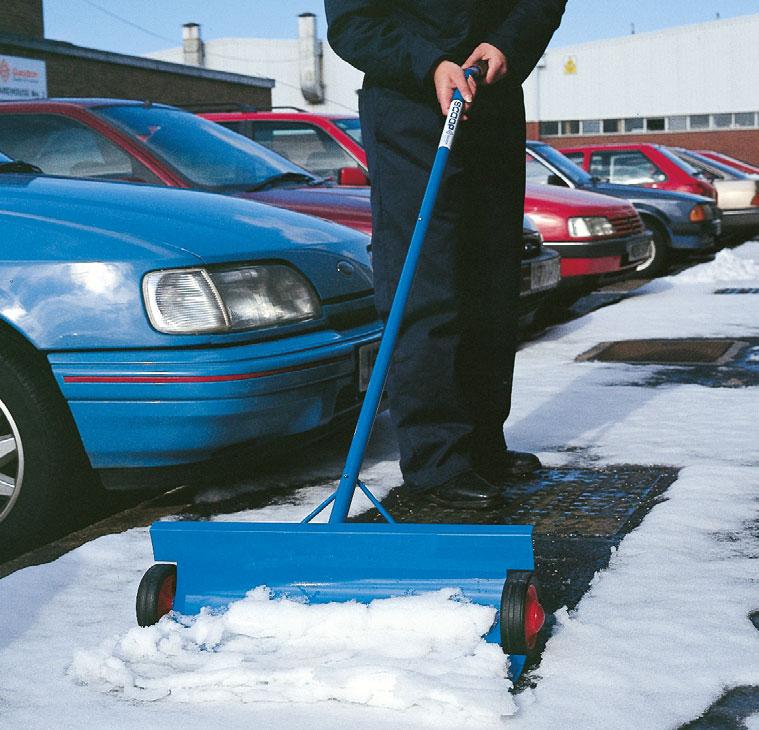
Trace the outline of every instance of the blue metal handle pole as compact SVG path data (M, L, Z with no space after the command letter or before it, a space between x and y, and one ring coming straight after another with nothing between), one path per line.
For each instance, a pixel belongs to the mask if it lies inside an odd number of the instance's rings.
M354 435L336 493L329 519L330 523L345 522L356 486L365 451L383 392L390 364L423 245L435 205L447 162L464 106L462 95L456 89L452 100L407 254L386 324L378 353L362 406ZM466 78L480 76L480 70L477 66L465 70Z

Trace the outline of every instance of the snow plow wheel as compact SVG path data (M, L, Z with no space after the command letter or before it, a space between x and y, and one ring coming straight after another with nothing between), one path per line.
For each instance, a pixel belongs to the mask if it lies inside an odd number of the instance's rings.
M505 654L528 655L534 650L539 633L545 621L545 613L539 601L537 582L531 571L509 571L504 587L501 600L500 615L501 644Z
M138 625L143 627L152 625L158 622L161 617L172 610L176 591L176 566L172 564L155 564L148 569L141 580L137 593L136 606L136 613Z

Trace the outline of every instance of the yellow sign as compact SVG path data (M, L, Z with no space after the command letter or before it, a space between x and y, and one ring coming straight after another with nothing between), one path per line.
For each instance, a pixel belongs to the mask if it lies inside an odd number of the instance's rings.
M565 58L564 67L564 73L567 75L577 75L577 61L575 56L569 56Z

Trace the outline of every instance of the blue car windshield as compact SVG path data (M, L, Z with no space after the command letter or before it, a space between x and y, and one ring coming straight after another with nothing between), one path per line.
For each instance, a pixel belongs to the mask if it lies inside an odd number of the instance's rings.
M95 113L113 123L181 173L188 181L197 186L211 189L246 190L260 188L270 181L306 184L319 181L315 176L261 145L220 125L181 110L157 106L133 105L117 105L94 108Z
M539 157L555 168L575 185L579 187L589 186L593 184L593 178L583 169L577 165L559 151L549 145L541 143L536 144L530 143L527 149L532 151Z
M346 118L338 118L332 119L335 125L355 140L359 145L363 147L360 121L358 117L348 117Z

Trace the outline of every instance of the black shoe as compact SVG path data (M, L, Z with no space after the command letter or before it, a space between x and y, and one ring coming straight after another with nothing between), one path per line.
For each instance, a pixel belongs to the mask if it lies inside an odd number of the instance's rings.
M471 470L450 479L439 486L427 489L422 492L422 497L427 497L440 504L446 506L468 508L477 508L488 507L502 502L501 490Z
M536 455L531 453L508 450L502 450L491 453L475 462L476 471L486 480L495 484L499 484L503 482L530 475L542 467L541 463Z

